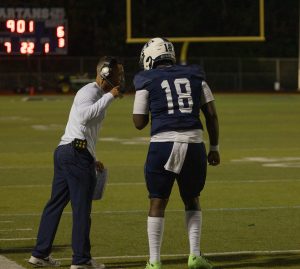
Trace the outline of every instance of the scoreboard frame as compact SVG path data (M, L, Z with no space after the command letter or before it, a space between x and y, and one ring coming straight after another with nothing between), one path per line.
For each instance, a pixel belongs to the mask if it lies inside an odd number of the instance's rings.
M60 7L54 8L33 8L11 7L0 7L0 55L66 55L68 52L68 22L65 13L65 9Z

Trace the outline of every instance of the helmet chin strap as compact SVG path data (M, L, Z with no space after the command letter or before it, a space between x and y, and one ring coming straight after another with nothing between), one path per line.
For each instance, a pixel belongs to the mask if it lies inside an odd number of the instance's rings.
M119 89L122 94L126 92L125 84L125 80L123 77L123 79L118 86L121 88ZM104 80L113 88L117 87L107 78L101 76L102 80L103 83ZM101 84L102 86L102 83Z

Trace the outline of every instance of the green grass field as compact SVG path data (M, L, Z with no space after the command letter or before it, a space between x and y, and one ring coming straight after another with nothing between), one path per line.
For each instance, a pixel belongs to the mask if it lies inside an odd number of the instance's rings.
M201 198L204 219L201 245L204 252L217 268L300 268L300 95L225 95L217 94L216 101L220 124L221 165L217 167L209 167L206 187L202 193ZM49 97L45 100L35 101L23 101L22 97L8 96L0 98L0 254L20 264L26 268L31 268L26 261L35 242L41 212L50 194L53 168L52 154L63 132L73 97L67 96ZM133 96L127 96L121 100L116 100L109 109L97 147L98 158L109 168L109 183L102 201L96 201L93 205L92 224L92 254L98 261L106 263L107 268L144 268L148 253L148 246L146 228L148 201L143 175L143 167L149 140L149 129L138 131L133 126L131 119ZM162 249L164 269L179 269L187 268L188 241L185 228L183 207L175 184L166 215L165 233ZM70 246L71 234L71 211L68 205L62 218L54 245L53 256L62 260L63 268L69 268L72 251Z

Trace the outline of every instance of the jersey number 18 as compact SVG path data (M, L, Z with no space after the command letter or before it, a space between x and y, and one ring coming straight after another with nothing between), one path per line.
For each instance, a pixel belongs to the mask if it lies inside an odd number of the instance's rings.
M191 90L190 81L186 78L179 78L174 80L174 85L178 96L178 100L179 110L182 113L192 113L193 101L191 94ZM167 80L163 80L161 84L162 89L164 90L166 95L168 108L168 114L174 114L174 103L172 98L171 89L169 82ZM182 85L184 85L185 91L186 92L182 92L181 84ZM185 108L184 101L185 100L187 100L188 106L186 107Z

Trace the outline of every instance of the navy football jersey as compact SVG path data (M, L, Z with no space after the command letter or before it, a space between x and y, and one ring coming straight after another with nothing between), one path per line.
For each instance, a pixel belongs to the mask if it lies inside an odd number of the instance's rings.
M149 93L149 109L151 113L151 135L167 131L199 129L203 129L199 116L201 103L202 82L204 79L204 72L200 66L196 65L185 66L177 65L167 67L159 68L139 72L134 78L134 84L136 91L143 90L147 90Z

